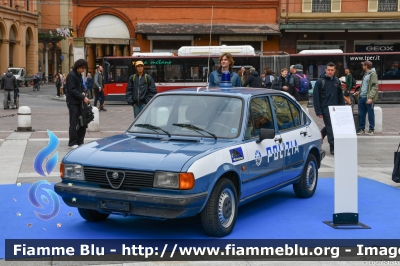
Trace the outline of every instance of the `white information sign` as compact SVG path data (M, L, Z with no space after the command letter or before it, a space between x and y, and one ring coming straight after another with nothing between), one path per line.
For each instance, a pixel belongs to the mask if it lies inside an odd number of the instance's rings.
M334 209L333 222L336 224L351 224L358 223L358 174L357 151L357 138L353 115L352 111L350 106L330 106L329 109L330 115L334 138Z
M329 109L332 125L334 136L339 135L356 134L352 111L350 106L329 106Z

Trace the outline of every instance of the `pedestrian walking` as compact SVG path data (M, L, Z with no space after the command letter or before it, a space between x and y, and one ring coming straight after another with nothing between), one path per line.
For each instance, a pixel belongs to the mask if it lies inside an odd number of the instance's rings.
M67 87L66 93L67 92L66 102L69 110L69 139L68 146L73 149L78 147L80 145L84 144L84 139L86 132L87 126L82 126L79 122L79 118L82 114L82 107L83 103L88 104L90 103L89 99L85 96L82 80L82 73L86 70L88 66L87 61L83 59L80 59L75 62L73 69L67 77L66 85Z
M102 66L98 66L95 74L93 82L94 84L94 89L95 95L94 106L98 107L97 106L97 102L99 101L100 103L99 108L98 106L99 111L108 111L104 108L105 102L105 98L103 84L103 76L102 74L103 70Z
M89 72L86 80L86 84L87 88L88 96L89 99L93 99L93 79L91 73L92 72Z
M137 61L135 65L137 73L130 76L128 80L128 84L126 90L126 95L127 103L133 107L134 117L136 118L139 113L143 110L145 106L157 92L154 80L150 75L144 73L144 65L142 61Z
M378 98L378 77L375 68L372 68L372 62L368 61L361 62L364 73L365 71L360 88L360 91L355 92L354 94L358 99L359 123L359 130L357 131L357 135L365 134L365 128L366 116L368 112L369 130L367 135L373 135L374 133L375 122L374 111L374 103Z
M231 82L233 87L241 87L241 81L238 74L235 72L233 70L234 61L232 55L229 53L224 53L219 57L220 67L217 69L210 73L209 82L209 86L213 87L215 86L219 86L221 81L222 72L228 71L230 74Z
M337 77L335 76L336 66L334 63L330 62L326 65L324 76L316 81L314 88L313 94L314 106L315 112L318 117L323 119L325 126L321 131L321 135L322 139L327 135L330 148L330 153L334 156L334 139L331 121L329 113L329 106L344 105L343 94L341 84Z
M56 79L55 86L56 84L57 93L56 97L60 97L60 92L62 81L59 73L56 74Z
M1 77L1 87L4 91L3 108L6 109L10 108L11 109L16 109L14 101L14 92L18 89L16 77L13 75L11 70L7 68L7 73ZM8 105L8 98L10 101L10 105Z

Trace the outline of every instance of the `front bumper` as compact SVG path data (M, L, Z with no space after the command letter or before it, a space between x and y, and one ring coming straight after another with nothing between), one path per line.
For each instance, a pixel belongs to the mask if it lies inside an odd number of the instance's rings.
M97 188L75 185L71 186L61 182L54 185L55 192L60 195L68 206L86 209L91 209L103 212L124 214L125 215L135 215L163 219L179 218L193 216L199 213L207 198L208 192L188 195L163 195L133 191L117 190Z
M325 150L320 150L320 155L321 159L320 157L321 161L322 161L326 154Z

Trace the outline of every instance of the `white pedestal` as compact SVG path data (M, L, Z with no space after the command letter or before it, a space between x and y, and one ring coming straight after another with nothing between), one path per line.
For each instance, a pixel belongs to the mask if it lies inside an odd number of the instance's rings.
M333 224L358 224L358 178L357 145L357 138L352 111L350 106L330 106L329 108L333 131L334 137L334 205Z
M99 110L98 108L93 106L92 109L92 110L94 114L94 120L88 124L88 126L87 131L92 132L96 132L100 131L99 124Z

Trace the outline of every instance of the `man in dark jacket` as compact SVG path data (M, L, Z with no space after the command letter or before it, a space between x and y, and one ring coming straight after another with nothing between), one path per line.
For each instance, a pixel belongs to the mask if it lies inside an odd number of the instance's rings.
M289 92L289 83L286 78L288 74L288 72L287 68L283 68L282 70L281 68L280 76L274 79L272 86L272 89L279 90L287 92Z
M324 77L317 80L315 84L313 94L314 106L315 112L318 117L323 119L325 126L321 131L321 135L323 139L327 134L330 147L330 153L334 156L334 138L333 134L331 121L328 107L338 105L344 105L343 93L342 91L341 84L337 77L335 77L336 65L330 61L326 66L325 73Z
M261 77L260 77L258 72L254 69L256 68L251 67L250 70L250 74L248 78L246 80L243 85L243 87L247 87L248 84L249 86L250 87L259 88L263 87L261 85Z
M67 95L66 99L67 105L69 109L69 141L68 146L73 149L84 143L84 139L86 132L86 126L79 126L79 116L83 114L81 114L82 106L83 102L89 104L89 99L85 95L83 86L82 81L82 74L88 66L87 62L83 59L78 59L75 63L72 71L68 74L66 82L66 88L67 86L66 95Z
M307 106L309 98L308 90L306 93L300 93L299 88L300 90L301 83L300 79L305 76L304 75L303 70L303 66L300 64L295 64L293 68L295 69L295 73L292 74L290 78L289 84L289 88L290 94L292 94L298 102L299 102L303 109L307 111ZM309 89L313 89L310 81L308 81L309 87Z
M10 69L8 69L6 74L2 76L1 83L1 87L4 91L4 96L3 105L4 109L11 108L9 109L14 109L16 108L14 104L14 91L18 89L17 82L15 77L12 73ZM8 97L10 100L10 106L8 106Z
M103 83L103 76L102 74L103 70L102 66L98 66L95 74L93 82L94 83L94 87L95 97L94 104L97 108L97 102L99 99L100 103L99 108L98 106L99 111L107 111L104 107L105 103L105 99Z
M135 65L137 73L130 76L128 80L128 84L126 90L126 95L127 103L133 106L134 117L136 118L139 113L143 110L145 106L157 92L154 80L151 76L144 73L144 65L142 61L137 61Z

